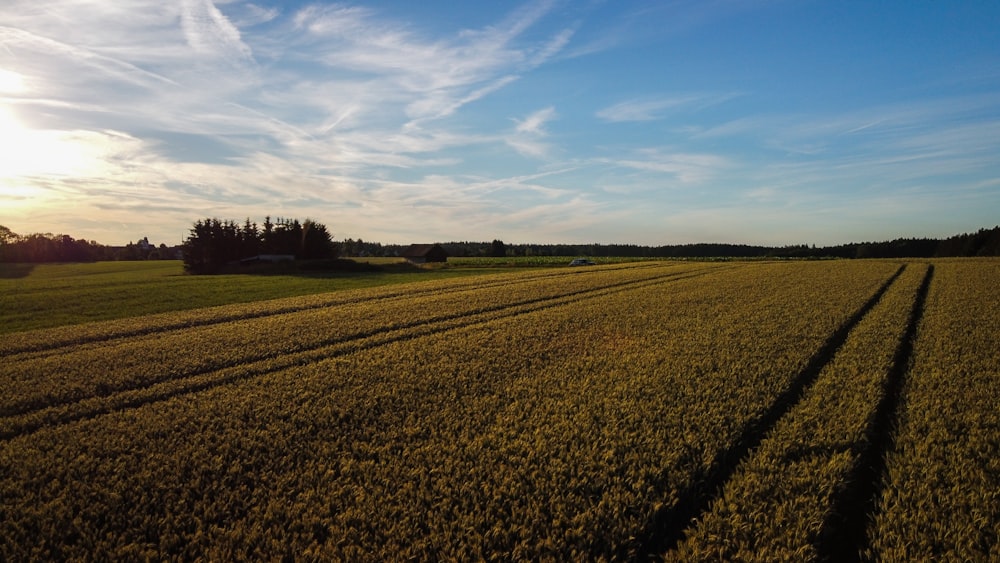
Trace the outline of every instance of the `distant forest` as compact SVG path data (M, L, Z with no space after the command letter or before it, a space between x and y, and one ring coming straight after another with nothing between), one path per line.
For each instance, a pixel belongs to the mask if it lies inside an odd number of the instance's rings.
M619 244L506 244L498 240L490 242L453 242L440 244L452 257L501 256L564 256L677 258L724 257L747 258L860 258L946 257L1000 256L1000 226L972 233L957 235L945 239L903 238L882 242L864 242L822 247L811 245L796 245L777 247L736 244L701 243L697 244L650 246ZM339 243L341 256L396 256L405 249L406 245L386 245L358 240L347 239Z
M724 257L745 258L878 258L982 256L1000 256L1000 226L942 239L918 238L902 238L881 242L863 242L821 247L806 244L776 247L752 245L711 243L653 246L617 244L506 244L499 240L488 242L449 242L440 244L452 257L496 256L583 256L587 257L712 258ZM19 235L0 224L0 262L86 262L112 260L133 260L182 259L184 247L150 243L145 236L124 246L110 246L65 235L41 234ZM325 253L335 247L341 256L398 256L407 246L348 239L326 246L331 239L324 226L308 221L299 226L321 227L311 233L318 236L316 243L320 248L312 248L313 244L303 245L305 239L293 237L300 244L293 252L301 257ZM265 244L264 228L258 236L261 243L227 249L237 253L245 250L251 254L280 250L271 244ZM187 242L202 237L207 226L218 227L210 219L196 224ZM283 222L275 231L299 233L295 228L295 221ZM223 231L245 232L246 227L222 221Z

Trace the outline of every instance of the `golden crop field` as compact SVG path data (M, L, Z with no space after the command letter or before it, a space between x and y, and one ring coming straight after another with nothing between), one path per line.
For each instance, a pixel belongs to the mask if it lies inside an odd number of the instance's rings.
M1000 560L1000 390L1000 260L657 263L538 270L362 289L6 334L0 341L0 560L553 560Z

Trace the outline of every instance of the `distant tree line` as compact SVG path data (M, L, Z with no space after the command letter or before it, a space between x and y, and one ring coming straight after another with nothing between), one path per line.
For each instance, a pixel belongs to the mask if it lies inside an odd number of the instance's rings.
M974 256L1000 256L1000 225L991 229L982 229L974 233L958 235L944 239L904 238L881 242L864 242L822 247L804 244L775 247L754 245L702 243L677 245L649 246L626 244L506 244L502 241L482 242L465 241L439 243L452 257L523 256L568 256L676 258L719 257L754 258L880 258ZM406 249L406 245L385 244L348 239L341 243L342 255L347 256L396 256Z
M182 247L185 269L192 273L213 273L232 263L263 256L287 255L300 260L309 260L333 258L337 257L338 249L325 225L308 219L302 222L296 219L278 219L273 223L270 217L266 217L264 223L259 226L248 218L242 225L230 220L211 218L196 221Z
M87 262L91 261L176 259L182 256L189 271L214 271L228 263L261 254L286 254L300 259L331 258L340 254L344 256L399 256L407 246L348 239L336 244L324 225L315 222L266 218L261 227L247 219L242 226L232 221L209 219L196 221L186 242L181 247L151 244L145 237L124 246L108 246L62 234L38 233L22 236L0 224L0 262ZM920 238L902 238L880 242L861 242L821 247L806 244L775 247L750 245L709 243L655 246L620 244L507 244L498 239L488 242L463 241L440 243L451 257L518 256L561 256L679 258L715 257L761 258L882 258L972 256L1000 256L1000 225L990 228L942 239Z
M145 260L178 259L177 247L171 248L162 243L157 247L144 238L135 243L131 242L124 247L103 245L97 242L74 238L68 235L45 233L36 233L23 236L0 224L0 262L16 263L73 262L83 262L129 260Z
M778 256L799 257L873 258L912 258L1000 256L1000 225L990 229L981 229L977 232L957 235L944 239L914 238L900 238L889 241L852 243L820 248L802 246L790 248L788 252Z

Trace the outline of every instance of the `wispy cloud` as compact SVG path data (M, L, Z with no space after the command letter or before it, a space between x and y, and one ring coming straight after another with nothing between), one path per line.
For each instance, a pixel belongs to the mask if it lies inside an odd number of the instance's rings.
M149 71L127 61L100 53L91 49L70 44L25 30L0 25L0 42L10 57L19 61L25 58L31 59L38 56L55 58L57 68L48 69L35 67L35 82L45 82L54 81L61 72L65 72L72 81L80 80L77 73L68 72L70 65L83 65L99 72L101 76L114 81L149 88L166 84L177 86L176 82L165 76Z
M690 97L682 97L680 98L664 98L652 100L631 100L612 105L597 112L597 117L610 122L649 121L661 118L663 111L672 108L691 102L698 98Z
M321 60L327 66L338 71L351 70L378 82L386 82L400 99L410 99L405 105L407 117L413 120L435 119L451 115L463 106L497 91L515 81L519 75L544 63L568 42L571 32L563 29L541 44L514 45L514 41L550 10L550 3L538 3L517 12L499 24L479 30L466 30L446 39L426 39L406 25L378 19L376 12L367 8L336 6L303 8L294 17L295 28L307 31L308 36L302 43L322 53Z
M457 99L454 92L448 91L434 92L408 105L406 114L414 119L405 125L408 127L415 127L426 121L450 116L467 104L471 103L502 89L509 84L517 80L518 76L511 75L500 77L485 85L468 93L463 97Z
M534 112L523 119L514 119L516 126L513 134L506 137L505 143L522 155L534 158L545 158L550 154L551 146L543 140L548 134L544 127L545 123L553 119L556 114L554 107L550 106Z
M605 161L616 166L663 174L672 178L681 184L692 184L704 182L709 179L716 176L725 169L732 166L729 159L715 154L679 152L658 148L647 148L638 151L630 157Z
M555 108L550 106L537 111L531 114L522 120L515 120L517 123L516 131L520 133L543 135L545 134L543 127L545 123L553 118L555 114Z
M254 62L251 48L242 42L240 32L210 0L182 0L180 13L181 25L187 42L197 54L211 58L223 60L232 65Z
M596 112L596 117L609 122L636 122L651 121L661 119L673 113L682 112L688 114L721 104L742 95L738 93L726 93L724 94L688 94L672 96L664 96L648 98L636 98L617 103Z
M235 16L231 18L232 23L237 29L242 28L247 28L263 24L274 20L280 16L281 10L275 7L265 8L252 3L237 3L231 8Z
M666 111L700 100L698 96L684 96L686 97L630 100L613 105L598 111L596 115L603 120L612 122L649 121L660 119Z

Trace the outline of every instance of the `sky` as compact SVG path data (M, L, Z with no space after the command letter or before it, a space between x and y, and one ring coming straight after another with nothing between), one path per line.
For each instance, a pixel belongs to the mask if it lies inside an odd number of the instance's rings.
M908 237L944 237L1000 225L1000 1L608 0L290 2L226 0L4 0L0 12L0 224L21 235L48 232L117 246L146 237L153 243L180 244L197 219L309 218L324 224L337 240L349 238L389 243L503 240L508 243L620 243L660 245L706 242L827 245Z

